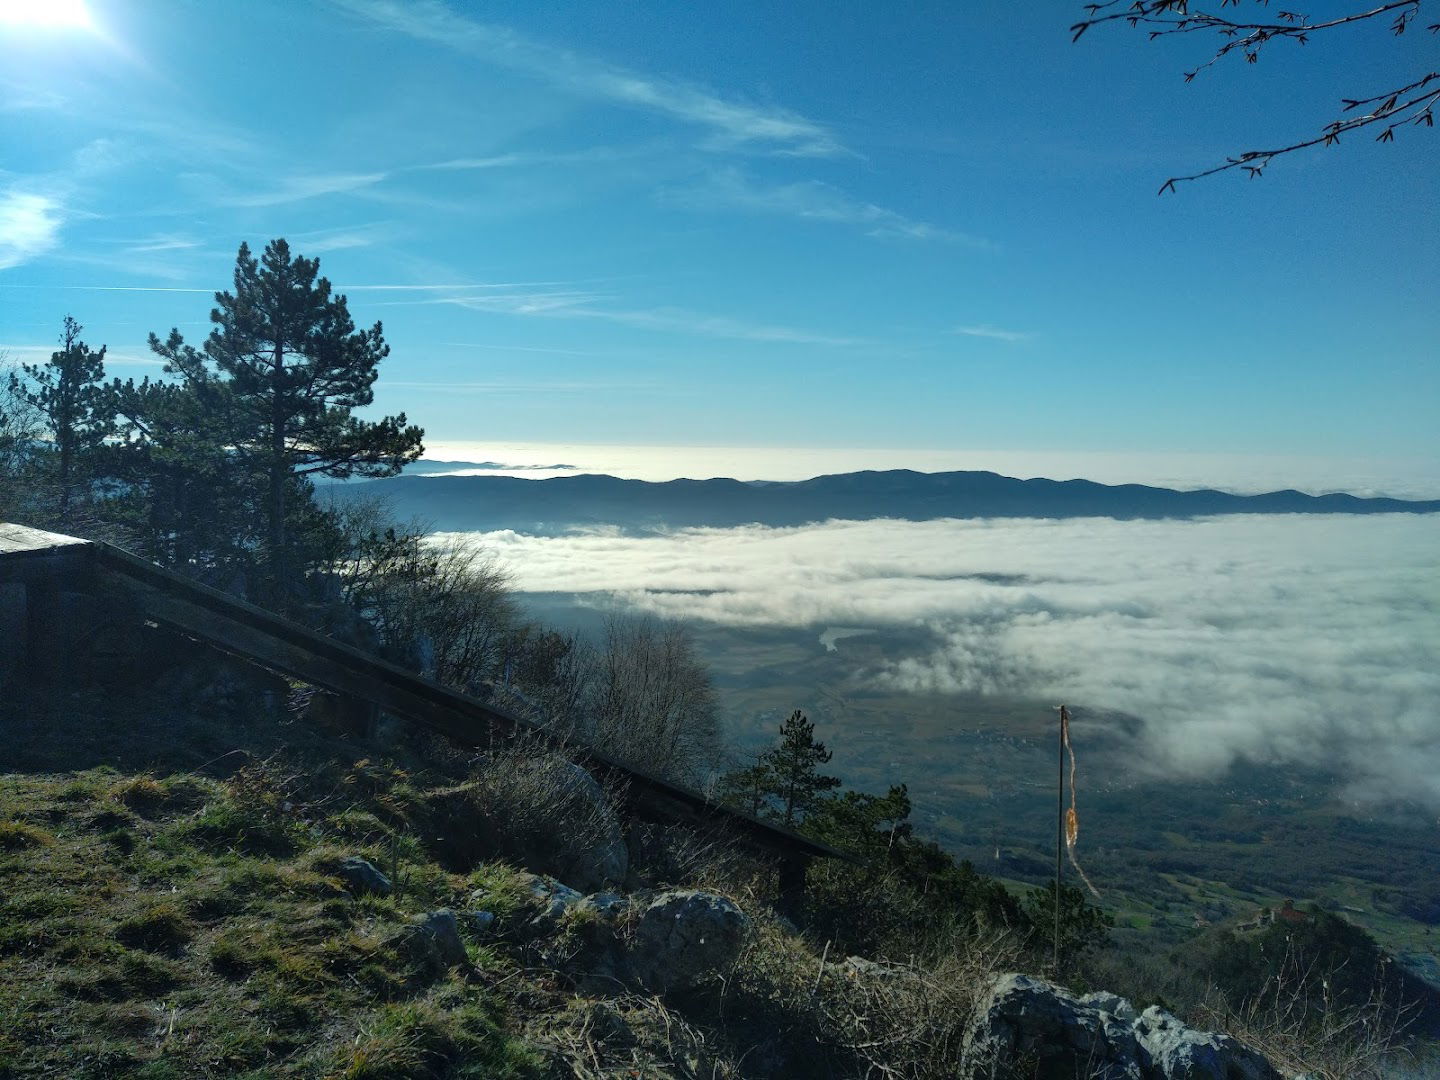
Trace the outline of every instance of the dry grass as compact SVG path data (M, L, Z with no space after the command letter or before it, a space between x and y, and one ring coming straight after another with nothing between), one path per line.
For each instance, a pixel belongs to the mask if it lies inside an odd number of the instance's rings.
M594 873L586 864L587 853L624 843L613 807L623 801L623 791L600 787L563 755L536 739L514 738L472 759L465 782L428 793L425 801L434 855L447 867L461 873L486 860L504 856L584 890L599 888L602 881L584 879Z
M1342 1004L1331 991L1331 980L1310 967L1303 967L1289 951L1277 974L1268 979L1260 993L1234 1007L1222 995L1213 995L1197 1009L1196 1023L1233 1035L1265 1055L1275 1067L1287 1075L1304 1074L1315 1080L1393 1080L1409 1073L1412 1062L1404 1040L1407 1012L1377 991L1361 1004ZM1318 997L1312 990L1317 985L1321 988Z

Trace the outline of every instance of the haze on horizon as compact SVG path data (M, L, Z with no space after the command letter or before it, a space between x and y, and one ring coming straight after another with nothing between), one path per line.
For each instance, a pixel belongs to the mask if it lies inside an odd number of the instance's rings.
M1310 494L1343 492L1362 497L1440 499L1440 461L1228 454L1197 454L858 447L688 446L452 441L429 442L426 459L456 464L454 474L510 475L534 479L592 473L653 482L724 477L746 481L798 481L821 475L869 470L906 469L923 472L982 470L1019 478L1086 479L1105 484L1142 484L1183 490L1213 488L1247 495L1291 488ZM484 468L465 469L466 461Z

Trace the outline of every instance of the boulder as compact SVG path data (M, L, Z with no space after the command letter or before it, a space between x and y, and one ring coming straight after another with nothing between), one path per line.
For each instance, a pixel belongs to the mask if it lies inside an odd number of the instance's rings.
M1176 1017L1155 1005L1144 1011L1134 1025L1141 1047L1148 1053L1156 1075L1169 1080L1279 1080L1279 1074L1262 1055L1227 1035L1188 1028Z
M1127 999L1106 991L1098 991L1083 995L1078 999L1083 1005L1097 1009L1102 1012L1109 1013L1124 1021L1129 1022L1136 1020L1138 1014L1134 1007Z
M592 914L602 921L616 921L628 912L632 904L631 897L615 892L601 892L584 897L577 906L582 910Z
M588 892L624 882L629 866L629 852L620 822L599 783L583 768L562 758L549 761L547 780L552 787L557 804L565 806L565 817L589 824L586 844L569 844L554 854L551 869L555 875L583 892Z
M997 975L981 999L965 1035L960 1076L968 1080L1009 1080L1023 1075L1028 1080L1070 1080L1078 1075L1100 1080L1281 1080L1280 1075L1260 1054L1229 1036L1191 1029L1161 1008L1152 1007L1138 1016L1129 1002L1112 994L1097 993L1079 997L1047 981L1019 974Z
M468 955L460 935L456 915L448 909L440 909L416 917L411 928L412 939L428 948L445 967L461 966L468 963Z
M713 972L728 968L736 959L751 922L732 901L716 894L693 890L661 892L639 910L625 963L631 976L647 988L660 993L691 989Z
M380 895L389 895L392 890L392 884L389 878L371 863L357 854L343 858L338 869L338 875L354 893L372 893Z
M1041 979L1019 974L998 975L980 1001L964 1039L961 1075L968 1080L1006 1080L1021 1075L1034 1080L1071 1080L1078 1076L1102 1080L1153 1080L1142 1068L1139 1041L1128 1023Z
M552 933L559 925L566 911L580 903L584 898L582 894L552 877L526 873L520 876L520 883L527 902L525 927L531 934L542 935ZM477 891L475 898L480 898L485 894Z

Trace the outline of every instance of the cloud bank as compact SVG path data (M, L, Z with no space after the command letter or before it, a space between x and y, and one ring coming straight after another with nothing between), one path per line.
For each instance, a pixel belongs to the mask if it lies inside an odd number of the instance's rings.
M1440 518L1388 514L1381 517L1238 516L1185 522L1037 521L834 522L797 528L695 529L644 539L597 532L549 539L507 532L469 535L513 567L517 589L539 592L607 592L644 611L729 625L929 629L929 648L853 675L859 685L913 692L974 692L1032 697L1134 714L1144 722L1140 762L1167 775L1215 776L1237 759L1334 767L1357 797L1409 798L1440 807Z

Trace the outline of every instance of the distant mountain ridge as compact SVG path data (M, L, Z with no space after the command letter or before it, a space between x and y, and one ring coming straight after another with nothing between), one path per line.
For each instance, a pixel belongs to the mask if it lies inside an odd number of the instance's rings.
M326 488L337 500L382 496L400 518L420 517L441 531L510 529L543 534L584 526L613 525L636 533L670 528L756 524L788 526L832 519L1032 518L1109 517L1119 519L1184 518L1231 513L1438 513L1440 500L1414 501L1335 494L1312 496L1291 489L1247 496L1212 490L1184 491L1141 485L1107 485L1085 480L1016 479L984 471L923 472L894 470L823 475L805 481L747 482L724 478L651 482L594 474L538 479L508 476L405 476Z

